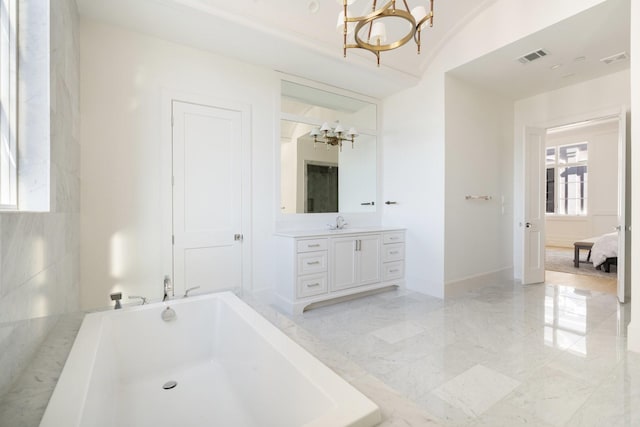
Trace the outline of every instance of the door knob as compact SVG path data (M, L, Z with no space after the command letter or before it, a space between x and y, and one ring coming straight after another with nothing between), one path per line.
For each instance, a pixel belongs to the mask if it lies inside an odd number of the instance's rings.
M533 225L529 222L526 222L525 227L527 228L531 228L532 226Z

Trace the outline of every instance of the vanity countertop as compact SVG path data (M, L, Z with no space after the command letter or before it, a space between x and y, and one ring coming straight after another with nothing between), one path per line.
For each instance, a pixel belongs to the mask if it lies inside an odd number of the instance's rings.
M349 228L349 227L337 230L326 229L302 230L283 230L275 232L275 235L285 237L297 238L312 237L326 237L338 235L361 233L373 233L395 231L404 231L406 228L401 227L371 226L373 227L359 227Z

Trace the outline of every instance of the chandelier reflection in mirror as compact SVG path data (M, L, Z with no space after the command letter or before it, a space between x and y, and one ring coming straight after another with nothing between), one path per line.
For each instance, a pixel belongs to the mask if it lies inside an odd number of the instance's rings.
M385 2L374 0L369 0L371 6L364 11L362 16L353 16L348 6L354 4L357 0L335 0L344 6L338 17L337 30L343 34L343 53L346 58L347 49L354 48L361 48L371 52L377 57L377 65L380 66L380 53L398 48L404 45L413 38L417 46L418 55L421 49L421 31L428 25L433 27L433 8L434 0L429 0L430 9L428 13L425 6L419 5L410 10L407 0L398 1L394 0ZM394 38L400 27L400 35L394 40L387 42L387 22L392 30ZM409 25L405 27L398 22L405 21ZM401 3L400 7L396 7L396 3Z
M354 127L350 127L347 131L338 121L332 125L326 122L319 128L314 128L310 131L309 135L314 138L314 150L318 143L326 144L327 151L332 146L339 146L340 151L342 151L343 142L351 142L352 148L353 148L355 138L358 137L357 131Z

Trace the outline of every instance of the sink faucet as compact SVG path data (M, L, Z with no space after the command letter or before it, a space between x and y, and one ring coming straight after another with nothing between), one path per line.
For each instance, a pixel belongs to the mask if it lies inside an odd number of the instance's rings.
M336 217L336 221L335 224L327 224L330 230L338 230L345 229L343 228L349 224L345 221L343 216L339 215Z
M336 217L336 221L335 224L327 224L330 230L338 230L345 229L343 228L349 224L345 221L343 216L339 215Z
M170 277L167 275L165 275L164 280L164 291L163 302L167 300L170 296L170 294L172 290L172 285Z

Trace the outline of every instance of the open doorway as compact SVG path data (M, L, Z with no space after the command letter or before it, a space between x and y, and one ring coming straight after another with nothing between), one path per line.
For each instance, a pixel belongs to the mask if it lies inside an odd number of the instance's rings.
M546 279L579 288L617 294L618 268L618 233L616 229L619 222L618 207L625 204L619 189L620 174L624 180L624 170L620 171L620 131L619 116L615 115L564 125L547 128L545 142L545 259Z

